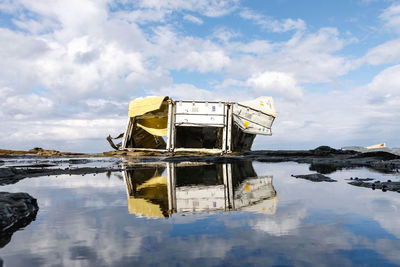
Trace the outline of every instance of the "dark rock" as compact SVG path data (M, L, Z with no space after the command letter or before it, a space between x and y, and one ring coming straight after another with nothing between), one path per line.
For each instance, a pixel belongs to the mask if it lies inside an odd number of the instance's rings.
M67 161L71 164L86 164L92 161L88 159L70 159Z
M322 155L324 156L334 154L340 153L340 151L335 149L328 146L320 146L313 150L309 150L315 155Z
M39 208L37 202L37 200L26 193L16 193L0 192L0 232L4 231L21 222L32 217L35 217L37 212Z
M389 160L400 159L400 156L389 152L383 151L372 151L374 152L370 152L360 153L354 156L354 158L362 158L371 157L382 160Z
M9 177L10 177L14 175L15 175L14 168L0 168L0 178Z
M34 163L36 164L21 165L17 165L11 166L14 168L42 168L53 167L57 166L57 164L47 163Z
M329 182L337 182L337 181L331 178L321 174L316 173L318 174L299 175L292 175L292 177L294 177L309 180L315 182L324 182L322 181Z
M39 208L36 199L32 197L26 193L16 193L0 192L0 248L1 248L8 244L10 241L14 232L30 224L36 217Z
M359 178L357 177L353 179L352 177L349 179L347 180L360 181L371 181L375 179L372 178Z
M322 174L329 174L334 172L338 170L339 169L335 166L331 164L327 163L311 163L309 169L311 171L315 171Z
M400 182L394 182L390 180L389 180L386 182L381 182L377 181L373 182L369 182L365 179L361 179L357 180L354 180L348 183L351 185L362 187L370 188L374 190L376 189L380 189L385 192L388 191L392 191L396 192L400 191Z

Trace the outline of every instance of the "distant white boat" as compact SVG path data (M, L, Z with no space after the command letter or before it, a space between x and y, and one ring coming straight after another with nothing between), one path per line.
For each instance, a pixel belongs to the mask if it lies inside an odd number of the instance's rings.
M384 148L386 147L386 143L385 142L383 143L378 144L365 147L367 149L371 149Z

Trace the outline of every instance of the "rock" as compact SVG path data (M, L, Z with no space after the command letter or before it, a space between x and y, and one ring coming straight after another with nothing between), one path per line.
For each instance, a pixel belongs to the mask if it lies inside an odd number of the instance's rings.
M4 232L6 230L16 226L23 225L27 225L26 222L30 223L36 216L37 212L39 208L37 202L37 200L26 193L16 193L0 192L0 232Z
M61 154L61 152L56 150L48 150L38 147L32 148L34 149L29 150L29 153L37 154L37 155L46 157L53 156L60 156Z
M331 178L321 174L317 173L318 174L299 175L292 175L292 177L294 177L309 180L315 182L324 182L322 181L329 182L337 182L337 181Z
M86 164L90 162L92 162L88 159L69 159L68 162L70 164Z
M14 175L15 175L14 168L0 168L0 178L9 177L10 177Z
M337 171L337 167L329 163L313 163L313 161L310 165L309 170L311 171L315 171L322 174L329 174L334 172Z
M335 149L328 146L320 146L313 150L309 150L315 155L327 155L340 153L340 151Z
M350 179L347 180L360 181L371 181L375 179L371 178L361 178L355 177L353 180L352 176ZM378 182L380 181L377 181L374 183Z
M11 167L16 168L42 168L53 167L57 166L57 164L47 163L34 163L36 164L20 165L14 165Z
M400 191L400 182L394 182L390 180L389 180L386 182L381 182L377 181L373 182L368 182L368 180L366 179L361 179L357 180L353 180L348 184L352 185L362 187L370 188L374 190L376 189L380 189L385 192L388 191L392 191L396 192Z

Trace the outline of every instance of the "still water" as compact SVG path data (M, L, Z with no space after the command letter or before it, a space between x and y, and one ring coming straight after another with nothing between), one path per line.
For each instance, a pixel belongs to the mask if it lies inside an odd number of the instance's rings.
M339 171L327 175L338 181L333 183L308 181L290 176L313 173L307 164L242 162L227 164L172 164L150 165L116 173L28 178L12 185L2 186L1 191L14 192L26 192L37 199L40 208L35 220L26 227L14 233L10 242L0 250L0 256L6 266L130 266L134 265L171 266L199 265L208 266L267 266L271 265L288 266L331 265L340 266L400 266L400 194L396 192L385 192L352 186L346 183L350 177L374 178L383 181L389 179L399 182L400 174L382 174L364 168Z

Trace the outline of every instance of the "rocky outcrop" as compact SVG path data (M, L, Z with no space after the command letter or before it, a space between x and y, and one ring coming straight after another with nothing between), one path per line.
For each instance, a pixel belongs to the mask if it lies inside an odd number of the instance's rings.
M372 179L367 178L365 179L353 179L349 184L354 186L370 188L374 190L377 189L384 191L390 191L399 192L400 194L400 182L399 182L388 180L385 182L378 181L370 182Z
M16 193L0 192L0 249L6 245L10 242L13 233L19 229L28 225L34 220L39 209L37 202L37 200L26 193Z
M0 192L0 232L3 232L12 227L18 225L24 224L27 220L29 224L36 216L37 212L39 208L37 202L37 200L26 193L16 193Z

